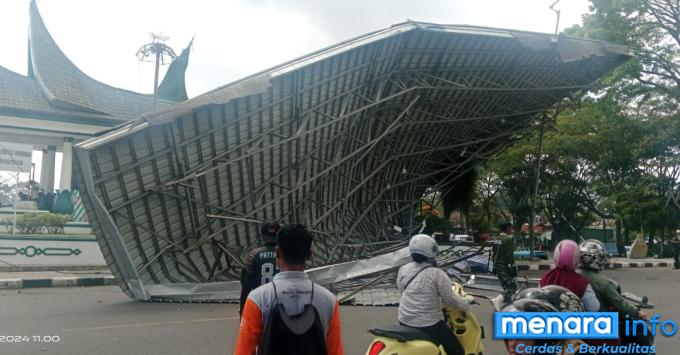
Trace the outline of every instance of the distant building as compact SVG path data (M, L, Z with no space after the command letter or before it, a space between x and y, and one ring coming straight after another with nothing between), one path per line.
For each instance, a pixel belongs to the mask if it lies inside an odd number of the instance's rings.
M0 66L0 142L28 143L43 151L42 170L40 184L45 191L71 189L72 147L74 143L93 137L97 133L119 125L154 110L154 95L143 94L109 86L86 75L62 52L49 33L34 1L30 2L30 22L28 50L28 76L18 74ZM159 88L158 109L164 109L187 99L185 84L185 74L191 49L187 47L171 64ZM58 150L63 153L60 186L54 186L55 154Z

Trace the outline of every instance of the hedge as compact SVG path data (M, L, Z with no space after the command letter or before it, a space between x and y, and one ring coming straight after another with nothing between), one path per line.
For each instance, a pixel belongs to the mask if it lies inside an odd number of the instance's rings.
M25 213L16 217L16 224L17 232L21 234L39 234L43 233L56 234L64 234L64 225L71 220L69 215L50 213ZM6 228L8 232L12 233L13 225L11 224L6 224Z

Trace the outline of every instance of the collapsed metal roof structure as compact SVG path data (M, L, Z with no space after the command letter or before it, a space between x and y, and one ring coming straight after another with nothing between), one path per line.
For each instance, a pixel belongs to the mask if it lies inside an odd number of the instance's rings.
M377 254L393 241L407 238L395 230L410 230L417 201L428 187L445 191L456 184L457 179L480 162L496 154L535 126L537 118L564 98L589 88L593 81L630 57L627 47L567 37L487 28L407 22L332 46L217 89L170 108L146 115L116 130L77 145L77 175L82 197L103 253L124 292L141 301L179 293L196 300L214 298L226 280L236 280L245 249L258 243L257 222L268 219L306 224L315 234L313 265L325 265Z

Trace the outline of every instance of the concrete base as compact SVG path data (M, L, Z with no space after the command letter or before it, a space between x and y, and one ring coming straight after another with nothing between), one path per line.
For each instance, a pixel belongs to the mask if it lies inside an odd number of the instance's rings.
M65 235L44 235L16 236L4 234L0 236L0 265L18 267L49 266L63 266L68 267L76 265L103 267L107 266L98 244L93 236L78 237Z
M630 253L629 257L632 259L640 259L647 258L648 252L648 247L642 235L638 235L636 239L632 244Z

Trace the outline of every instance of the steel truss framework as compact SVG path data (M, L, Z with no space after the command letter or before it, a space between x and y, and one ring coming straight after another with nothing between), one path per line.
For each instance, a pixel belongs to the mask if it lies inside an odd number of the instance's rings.
M394 225L409 230L416 202L427 188L449 191L458 177L511 144L534 126L538 117L564 98L589 88L594 80L628 58L628 49L603 43L544 35L474 27L439 25L409 22L344 42L194 98L167 111L153 114L77 146L77 174L83 199L106 260L126 293L139 300L154 297L144 286L184 283L204 284L236 279L244 250L258 243L257 223L269 219L306 224L315 234L313 264L318 265L348 260L375 253L407 236L393 231Z

